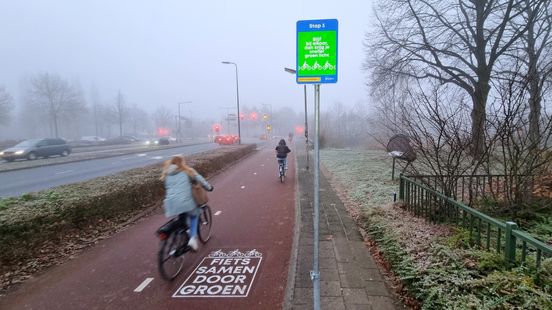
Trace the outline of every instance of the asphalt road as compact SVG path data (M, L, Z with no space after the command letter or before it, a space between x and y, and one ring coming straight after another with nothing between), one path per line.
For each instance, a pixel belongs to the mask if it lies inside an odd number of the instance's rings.
M73 183L111 174L130 169L144 166L161 162L176 154L181 154L188 155L198 153L217 148L219 147L216 143L184 146L183 147L152 151L146 151L142 153L130 154L114 157L87 160L83 161L60 164L49 166L44 166L12 171L0 172L0 197L6 197L17 196L22 194L46 189L60 185Z
M209 194L214 221L212 239L195 253L187 252L183 271L173 282L167 282L160 278L157 269L158 241L153 233L167 220L160 211L109 239L101 241L65 264L52 268L26 282L16 291L8 294L0 300L0 309L123 309L226 309L282 309L287 281L295 215L295 163L290 157L288 176L284 183L280 183L277 173L277 165L272 147L266 147L209 180L216 190ZM254 258L243 258L234 253L257 253Z

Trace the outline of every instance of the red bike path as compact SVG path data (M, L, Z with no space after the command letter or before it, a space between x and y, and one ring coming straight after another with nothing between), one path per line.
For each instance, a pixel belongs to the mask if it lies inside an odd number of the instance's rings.
M209 196L214 219L211 239L196 252L187 252L183 271L173 282L161 280L157 268L157 254L159 242L154 233L167 219L159 212L87 250L65 264L50 269L25 283L17 290L0 299L0 309L222 309L282 309L288 276L295 217L295 163L290 157L288 175L284 183L280 183L274 149L270 147L258 151L209 180L216 188ZM221 296L220 290L211 290L218 294L208 297L172 297L192 273L207 256L218 250L226 254L237 249L241 254L255 249L263 258L249 260L256 262L254 277L245 297L228 297L223 294L241 294L243 290L236 291L229 287ZM198 295L206 294L203 289ZM215 259L206 259L212 263Z

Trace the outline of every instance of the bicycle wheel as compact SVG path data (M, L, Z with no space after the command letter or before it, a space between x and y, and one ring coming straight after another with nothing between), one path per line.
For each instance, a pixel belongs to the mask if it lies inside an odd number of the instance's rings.
M207 205L205 205L201 207L202 210L199 216L198 232L199 238L202 242L203 243L205 243L210 239L211 235L212 219L212 215L210 207Z
M285 171L283 165L280 165L279 169L280 175L280 179L281 183L283 183L285 178Z
M185 232L181 231L175 231L171 233L167 239L161 241L159 250L158 255L158 265L160 274L162 278L168 281L172 280L179 274L182 269L184 262L184 255L176 255L182 253L177 253L184 244L186 238L184 237Z

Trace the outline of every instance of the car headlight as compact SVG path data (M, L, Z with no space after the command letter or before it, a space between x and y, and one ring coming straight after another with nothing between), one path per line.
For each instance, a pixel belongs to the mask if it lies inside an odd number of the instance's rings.
M4 152L0 152L0 156L5 154L4 153Z
M160 142L156 140L155 143L156 144L158 144Z
M148 145L152 142L149 141L145 141L145 144Z
M15 153L16 155L20 155L24 153L24 151L22 150L17 151Z

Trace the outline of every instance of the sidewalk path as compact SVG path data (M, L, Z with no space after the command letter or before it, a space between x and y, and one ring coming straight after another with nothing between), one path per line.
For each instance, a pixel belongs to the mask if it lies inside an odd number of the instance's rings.
M394 299L370 253L364 244L361 236L354 221L347 212L343 204L324 177L321 173L320 178L320 248L319 263L321 279L320 285L321 309L376 309L381 310L402 308L399 302ZM310 170L305 170L306 164L305 151L295 147L297 159L296 166L299 190L298 204L300 211L297 223L299 231L299 237L296 251L297 255L293 285L293 292L288 292L287 307L293 309L313 309L313 287L310 275L313 265L313 208L314 204L313 187L313 172L314 162L310 161Z

